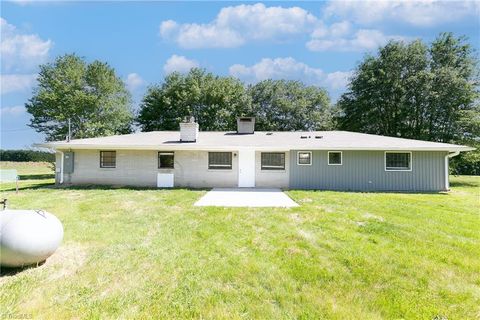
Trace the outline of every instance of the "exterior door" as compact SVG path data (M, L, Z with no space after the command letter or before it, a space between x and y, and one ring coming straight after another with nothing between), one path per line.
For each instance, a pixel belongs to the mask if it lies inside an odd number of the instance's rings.
M255 150L239 150L238 168L239 172L238 179L238 187L255 187Z

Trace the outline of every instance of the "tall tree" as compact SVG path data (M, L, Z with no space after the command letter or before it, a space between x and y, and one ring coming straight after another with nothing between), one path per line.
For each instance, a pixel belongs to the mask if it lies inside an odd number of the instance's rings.
M86 138L131 132L131 127L133 119L133 114L131 104L131 97L122 80L115 74L115 70L106 63L98 61L88 63L82 58L74 54L68 54L59 57L52 63L41 65L36 87L32 97L26 104L26 109L32 116L29 125L37 131L45 134L48 141L64 139L68 133L68 119L71 119L71 130L73 138Z
M201 69L193 68L187 75L176 72L167 75L163 84L150 87L145 95L141 104L137 119L142 131L163 130L177 130L180 121L187 116L195 116L202 130L234 130L236 126L236 117L250 114L250 100L242 83L237 79L230 77L224 77L216 76Z
M265 80L249 87L248 92L252 99L252 108L253 113L256 117L256 130L276 130L280 131L299 130L327 130L333 128L332 114L333 114L327 92L321 88L313 86L308 86L298 81L276 80Z
M478 62L471 47L463 37L456 38L450 33L442 33L429 47L419 40L408 43L393 40L380 50L376 56L367 56L357 67L349 85L349 89L339 100L338 105L342 111L338 120L341 129L370 133L445 142L464 142L466 138L478 140L478 132L473 122L479 110L475 102L479 97L478 84Z

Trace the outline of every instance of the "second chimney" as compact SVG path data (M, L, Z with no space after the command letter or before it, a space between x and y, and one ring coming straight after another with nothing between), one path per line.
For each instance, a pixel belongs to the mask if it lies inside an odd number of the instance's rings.
M237 133L240 134L252 134L254 133L255 125L255 118L253 117L240 117L238 118L237 119Z
M198 123L196 123L194 117L189 117L191 118L186 118L183 123L182 121L180 124L180 141L183 142L194 142L198 139L199 127Z

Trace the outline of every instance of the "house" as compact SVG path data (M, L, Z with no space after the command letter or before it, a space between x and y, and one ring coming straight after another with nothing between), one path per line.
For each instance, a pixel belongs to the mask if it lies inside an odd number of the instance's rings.
M448 172L449 158L473 149L466 146L340 131L292 132L254 132L255 118L239 118L237 132L199 132L199 125L192 120L180 123L180 131L143 132L124 135L44 143L38 146L56 149L56 184L87 184L201 188L208 187L273 187L289 189L317 189L379 191L442 191L449 189Z

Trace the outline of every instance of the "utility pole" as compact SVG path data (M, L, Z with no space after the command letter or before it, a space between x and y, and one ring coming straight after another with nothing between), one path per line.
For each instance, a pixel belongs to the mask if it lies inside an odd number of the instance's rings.
M67 142L70 142L71 136L71 120L69 117L68 122L68 133Z

